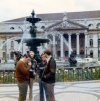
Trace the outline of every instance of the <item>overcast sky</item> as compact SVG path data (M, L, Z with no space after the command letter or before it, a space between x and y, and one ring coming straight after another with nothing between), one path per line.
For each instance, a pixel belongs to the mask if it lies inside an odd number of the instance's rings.
M70 12L83 11L96 10L100 10L100 0L0 0L0 22L3 21L4 21L8 20L22 17L27 16L29 16L33 9L34 9L36 14L45 13L51 13L66 12Z

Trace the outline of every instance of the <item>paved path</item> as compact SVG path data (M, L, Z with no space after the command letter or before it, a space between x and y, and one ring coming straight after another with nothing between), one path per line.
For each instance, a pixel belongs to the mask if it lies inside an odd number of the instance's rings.
M100 101L100 80L95 80L97 81L85 81L79 82L81 81L77 82L64 82L56 83L55 88L55 93L56 101ZM19 101L17 100L18 98L18 89L17 85L11 84L3 85L5 84L0 84L0 101ZM39 90L38 85L39 84L35 83L33 89L33 101L39 101ZM27 97L27 101L28 101L28 95Z

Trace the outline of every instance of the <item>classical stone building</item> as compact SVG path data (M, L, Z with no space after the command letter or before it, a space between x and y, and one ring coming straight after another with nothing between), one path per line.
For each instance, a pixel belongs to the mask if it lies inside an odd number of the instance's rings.
M46 47L48 46L48 48L52 49L54 57L57 58L61 59L68 58L73 50L78 56L85 57L92 57L96 59L100 59L100 11L86 11L82 12L76 12L58 13L39 14L36 16L40 18L43 20L36 24L38 37L45 37L49 38L50 42L48 45L45 45L43 47L45 46ZM19 47L23 53L25 53L28 48L25 44L24 42L21 48L20 48L19 43L15 41L17 39L23 36L23 34L28 37L25 33L29 33L29 29L31 25L27 22L25 20L25 16L24 18L20 18L7 21L3 22L0 23L0 45L1 43L0 50L0 58L5 60L6 59L13 59L13 52L14 50L18 50ZM40 47L39 50L41 49Z

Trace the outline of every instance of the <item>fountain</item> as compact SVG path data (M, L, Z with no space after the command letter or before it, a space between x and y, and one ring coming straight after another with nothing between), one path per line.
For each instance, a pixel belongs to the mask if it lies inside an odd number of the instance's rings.
M28 34L28 32L27 31L23 31L23 35L21 39L20 38L16 38L16 36L14 39L14 37L7 40L1 47L1 48L5 45L6 45L7 42L12 39L13 40L18 41L16 42L20 43L19 48L16 52L15 50L14 53L16 57L16 58L20 59L23 54L19 51L21 51L20 48L21 50L21 45L23 42L26 43L26 44L29 48L30 51L34 51L35 55L35 60L36 58L37 62L40 62L41 60L40 55L38 49L38 47L42 45L44 43L48 43L49 41L49 39L43 38L41 38L37 37L36 32L36 28L35 24L40 21L42 20L40 18L36 18L35 16L35 12L33 10L31 14L33 16L26 18L26 22L27 21L32 24L30 28L30 32L29 30L30 34L30 37L28 37L27 38L26 33ZM0 66L0 70L13 70L15 66L14 63L1 63Z
M39 56L39 52L37 48L40 46L41 46L41 44L50 42L49 41L49 40L45 38L46 39L42 38L38 38L36 34L36 30L37 32L35 24L40 21L42 20L40 18L36 18L35 15L34 9L31 14L33 16L26 18L26 22L27 21L33 25L31 26L30 27L30 32L31 38L26 38L22 39L22 40L19 39L15 41L22 42L23 39L24 44L25 42L26 44L29 48L30 51L34 51L35 55L35 59L38 60L39 63L40 57Z

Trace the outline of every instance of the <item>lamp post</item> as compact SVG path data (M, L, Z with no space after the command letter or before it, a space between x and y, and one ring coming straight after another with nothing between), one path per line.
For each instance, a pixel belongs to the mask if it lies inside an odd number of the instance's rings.
M87 57L87 45L86 47L86 59Z

